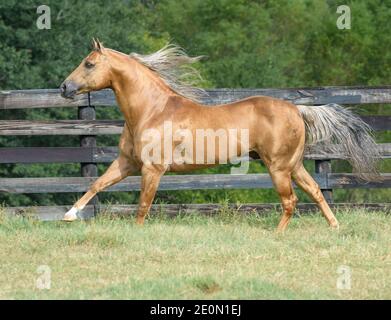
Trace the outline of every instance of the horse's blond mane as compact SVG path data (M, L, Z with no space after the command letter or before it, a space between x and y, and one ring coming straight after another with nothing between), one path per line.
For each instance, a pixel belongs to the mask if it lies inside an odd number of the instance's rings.
M196 86L201 78L200 73L193 67L190 65L200 60L203 56L189 57L182 48L173 44L168 44L152 54L143 55L135 53L129 55L141 63L158 74L163 81L174 91L178 94L194 101L198 102L206 95L206 91Z

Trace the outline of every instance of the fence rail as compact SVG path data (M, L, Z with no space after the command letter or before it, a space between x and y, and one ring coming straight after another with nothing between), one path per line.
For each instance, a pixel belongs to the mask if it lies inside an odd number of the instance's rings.
M42 135L115 135L121 133L125 122L121 120L65 120L45 121L11 120L0 120L0 136L6 136L10 135L19 136ZM362 116L361 118L367 123L376 131L388 130L389 123L391 122L391 116Z
M209 105L226 103L256 95L264 95L291 101L296 104L315 105L320 105L329 103L346 104L361 104L384 103L391 103L391 86L373 87L367 87L358 86L354 87L329 87L307 88L269 89L216 89L206 90L207 95L202 102ZM116 101L112 90L103 90L77 96L72 100L65 99L60 96L58 89L37 89L35 90L26 90L0 91L0 109L48 108L57 107L76 107L84 105L103 106L116 106Z
M0 136L67 135L80 136L80 147L0 147L0 163L81 163L81 177L29 178L0 178L0 192L24 193L85 192L97 175L97 164L111 162L118 156L118 147L96 147L96 135L116 135L121 133L124 124L123 120L96 120L95 107L116 106L115 97L110 89L78 96L73 100L62 99L57 89L0 91L0 110L67 107L78 108L78 120L33 121L27 120L0 120ZM380 87L334 87L271 89L219 89L207 90L207 95L202 102L210 106L229 102L256 95L265 95L288 100L296 104L317 105L332 103L351 105L362 104L391 104L391 85ZM159 190L229 189L272 188L272 183L268 174L227 175L220 174L202 175L171 175L163 177ZM315 177L328 201L332 202L332 190L339 188L391 188L391 174L384 173L382 182L364 183L352 173L331 173L331 159L345 159L343 152L328 152L327 147L308 148L305 153L305 159L315 160ZM391 116L378 116L366 115L361 118L376 131L391 130ZM36 215L45 220L51 220L62 216L68 206L38 207L32 208ZM107 190L109 191L138 191L140 186L140 177L130 177ZM167 210L172 213L179 208L199 208L196 210L213 211L218 207L212 204L204 205L166 205ZM83 214L85 218L93 216L101 206L96 197L85 210ZM377 146L383 159L391 158L391 143L382 143ZM243 205L242 210L246 208L260 211L276 207L272 204ZM390 210L391 203L366 205L366 208ZM7 212L17 214L31 209L22 208L7 208ZM127 208L128 209L134 206L115 206L114 211ZM309 204L302 204L300 208L314 208ZM250 154L253 160L258 159L257 155Z
M171 175L163 176L159 186L159 191L167 190L236 189L273 188L272 182L268 174L250 174L242 175L220 174L205 174L203 175ZM52 193L83 192L87 191L89 186L97 179L94 177L57 177L53 178L0 178L0 192L19 193ZM318 173L313 176L322 189L351 188L378 188L391 187L391 174L383 174L383 180L378 182L369 182L363 183L357 175L348 173ZM140 176L131 176L108 188L104 191L140 191Z
M0 148L0 163L23 163L27 164L32 163L70 163L74 162L83 163L106 163L111 162L118 157L118 147L94 147L87 146L89 147L6 147ZM336 151L330 152L322 148L308 148L305 153L305 159L310 160L322 160L343 159L347 157L341 152ZM377 145L378 151L383 159L387 159L391 158L391 143L383 143ZM250 160L258 160L259 158L257 154L250 153Z

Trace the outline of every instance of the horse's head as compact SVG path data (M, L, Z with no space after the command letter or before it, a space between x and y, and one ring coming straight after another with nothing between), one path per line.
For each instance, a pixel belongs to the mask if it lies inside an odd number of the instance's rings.
M93 40L93 50L87 57L83 59L81 63L66 79L60 86L61 95L66 98L72 98L77 94L79 94L102 89L110 87L111 83L110 78L111 70L110 65L105 54L105 49L99 41Z

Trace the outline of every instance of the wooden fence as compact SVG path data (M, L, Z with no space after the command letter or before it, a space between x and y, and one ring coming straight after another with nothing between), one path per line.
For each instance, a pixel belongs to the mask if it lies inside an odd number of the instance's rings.
M121 133L124 120L96 120L95 107L112 106L117 105L111 89L78 96L73 100L62 99L57 89L0 91L0 110L11 109L69 107L78 108L78 120L29 121L25 120L0 120L0 136L64 135L80 135L80 147L0 147L0 163L81 163L81 177L23 178L0 177L0 192L17 193L46 193L85 192L97 175L97 164L110 162L116 158L118 153L117 147L96 147L96 135L117 135ZM220 89L208 90L208 96L203 102L210 105L225 103L255 95L271 96L291 101L296 104L317 105L336 103L346 105L391 103L391 86L383 87L332 87L288 89ZM272 188L272 183L268 174L231 175L227 174L206 174L202 175L163 176L159 190L229 189ZM305 153L305 158L315 161L315 177L328 201L332 202L333 188L387 188L391 186L391 174L384 173L382 182L362 183L354 173L332 173L331 168L331 159L343 159L345 155L339 152L325 155L322 150L310 149ZM7 208L6 211L12 214L33 211L40 219L51 220L60 218L71 206L39 207L32 208ZM165 205L164 211L174 214L179 211L197 210L201 212L213 212L218 209L218 205L206 204L202 205ZM365 122L371 125L374 130L391 130L391 116L362 116ZM106 191L134 191L140 189L140 176L129 177ZM95 198L82 213L82 217L89 218L103 208ZM251 204L238 207L241 211L270 209L275 204ZM383 158L391 158L391 143L383 143L377 145ZM110 211L120 212L135 209L135 205L111 206ZM390 210L391 203L367 204L367 208ZM301 203L298 207L304 209L313 207ZM160 206L155 205L152 210L159 210Z

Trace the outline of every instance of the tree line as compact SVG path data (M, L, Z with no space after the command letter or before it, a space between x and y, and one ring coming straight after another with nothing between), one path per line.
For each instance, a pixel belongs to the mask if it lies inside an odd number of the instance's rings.
M219 87L232 88L301 87L336 85L390 85L391 73L391 2L379 0L357 0L345 1L351 12L351 29L339 29L336 24L339 15L336 11L341 2L332 0L188 0L113 0L109 2L101 0L91 2L70 0L44 2L50 9L50 29L39 29L37 25L39 2L32 0L0 0L0 89L56 88L90 50L92 37L99 38L106 46L127 53L133 52L144 53L156 51L169 41L179 44L191 55L205 55L205 59L196 66L204 77L200 84L207 88ZM159 192L158 200L168 202L215 202L226 200L248 202L276 201L277 197L273 190L233 190L229 191L203 191ZM76 164L21 165L0 165L0 177L57 176L78 176L80 167ZM0 119L76 119L77 110L56 108L54 109L16 110L1 111ZM78 146L78 137L46 137L0 137L0 147L11 146ZM8 195L0 194L0 201L8 205L51 204L72 203L76 195ZM367 195L365 191L340 191L336 199L359 201L381 201L390 197L389 192L380 190ZM134 202L138 195L122 193L100 195L102 199L109 201ZM117 119L122 117L116 108L97 108L98 119ZM390 114L389 108L382 106L367 106L361 111L367 113ZM116 145L119 137L99 137L98 144L103 145ZM260 162L251 164L252 172L266 171ZM220 166L207 172L229 172L228 166ZM380 133L378 141L389 141L390 133ZM347 169L347 163L335 162L335 169ZM386 161L382 164L384 171L391 169L391 164ZM106 166L100 165L100 174Z

